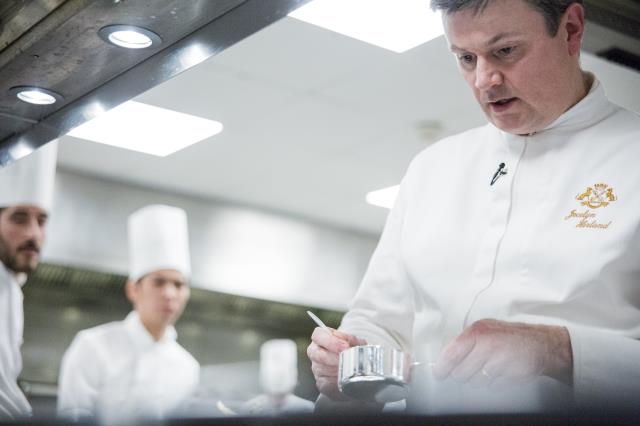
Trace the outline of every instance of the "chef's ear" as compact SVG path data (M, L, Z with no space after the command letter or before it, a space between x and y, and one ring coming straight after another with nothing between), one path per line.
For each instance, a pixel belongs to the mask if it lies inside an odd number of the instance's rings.
M130 279L128 279L125 285L125 292L126 296L131 303L135 305L137 301L138 295L138 287L136 282Z
M567 9L564 14L560 23L559 32L562 31L567 43L568 49L570 55L578 55L581 49L585 26L584 9L582 5L578 3L572 3Z

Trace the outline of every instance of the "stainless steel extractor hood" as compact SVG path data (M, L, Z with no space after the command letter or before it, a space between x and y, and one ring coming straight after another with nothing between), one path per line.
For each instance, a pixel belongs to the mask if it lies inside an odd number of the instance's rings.
M18 159L93 117L165 81L276 21L309 0L53 0L3 0L0 4L0 167ZM150 30L160 37L160 44L144 49L127 49L107 43L99 35L100 29L110 25L132 25ZM19 86L37 86L60 94L58 101L50 105L34 105L19 100L16 95Z

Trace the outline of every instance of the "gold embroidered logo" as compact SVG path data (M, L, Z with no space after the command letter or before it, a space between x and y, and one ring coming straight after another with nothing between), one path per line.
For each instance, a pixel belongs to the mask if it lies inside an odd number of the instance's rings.
M588 187L585 192L576 196L577 201L581 201L581 205L594 209L607 206L612 202L617 200L617 196L613 194L613 189L606 184L602 183L597 183L592 187Z
M577 228L608 229L612 222L599 222L596 212L588 209L596 209L607 206L612 202L616 201L617 197L614 193L612 188L603 183L598 183L588 188L584 192L576 195L575 199L579 201L581 206L588 207L582 210L573 209L568 215L564 217L564 221L572 220L577 222L575 226Z

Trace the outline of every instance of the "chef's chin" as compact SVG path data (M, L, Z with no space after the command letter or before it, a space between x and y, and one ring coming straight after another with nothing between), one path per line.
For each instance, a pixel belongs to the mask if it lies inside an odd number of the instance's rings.
M177 320L179 316L178 312L174 310L164 310L160 313L163 322L168 325L173 325Z
M506 117L497 117L487 114L487 117L492 124L496 127L503 131L511 134L522 135L527 135L535 132L530 125L524 125L521 121L514 118Z
M13 259L3 260L3 262L8 269L13 272L18 273L24 273L28 274L34 271L38 265L39 259L39 255L31 256L25 256L21 254L16 255Z

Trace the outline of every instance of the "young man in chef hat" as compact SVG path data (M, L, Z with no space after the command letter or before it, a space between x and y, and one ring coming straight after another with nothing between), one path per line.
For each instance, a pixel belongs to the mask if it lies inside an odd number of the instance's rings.
M164 419L183 402L196 388L199 378L199 363L176 342L176 332L173 326L180 316L189 298L190 262L186 214L182 209L163 205L151 205L138 210L129 217L130 273L125 292L135 308L124 321L114 322L80 331L63 357L60 374L58 401L58 415L71 419L94 418L105 424L121 424L140 419Z
M27 278L27 274L35 269L40 259L40 251L44 243L47 220L52 207L57 148L57 140L47 144L25 158L0 169L0 422L31 415L31 407L17 384L17 379L22 367L20 348L23 335L23 294L21 288Z

